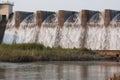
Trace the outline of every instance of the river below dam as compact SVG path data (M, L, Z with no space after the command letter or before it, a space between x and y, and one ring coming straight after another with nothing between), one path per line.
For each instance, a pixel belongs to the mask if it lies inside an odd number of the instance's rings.
M115 73L119 73L120 71L120 63L114 62L104 62L88 61L76 61L78 62L71 61L73 62L70 61L66 62L41 62L25 63L5 63L1 62L0 65L0 80L108 80L108 78L112 76Z

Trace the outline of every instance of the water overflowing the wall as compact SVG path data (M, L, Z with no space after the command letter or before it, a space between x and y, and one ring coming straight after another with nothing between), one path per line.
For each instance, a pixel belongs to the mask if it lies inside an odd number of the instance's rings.
M120 49L120 45L119 44L120 43L120 12L119 13L116 13L116 15L114 15L114 13L111 13L111 15L113 15L111 19L110 25L108 26L108 29L107 29L108 30L108 45L110 45L108 46L108 49L110 49L110 50L113 49L113 50L119 50ZM116 11L117 12L117 11Z
M17 35L15 41L17 43L31 43L35 42L38 28L36 24L35 23L35 15L33 14L29 15L21 22L21 23L17 31Z
M3 43L11 44L14 43L14 39L17 34L16 33L17 29L16 31L17 28L15 26L15 20L14 16L15 18L14 14L11 18L12 19L9 19L7 24L4 36L3 41Z
M104 25L104 21L102 16L100 12L96 12L92 13L89 17L91 18L89 18L86 30L87 30L86 33L86 39L85 42L86 40L85 45L86 48L99 50L100 48L100 50L103 49L101 50L106 49L106 27Z
M79 14L77 13L75 13L69 17L65 22L62 28L61 29L61 33L60 31L61 35L60 46L64 48L77 48L82 47L82 42L84 34L84 29L81 25L81 20L80 22Z
M120 44L119 46L120 38L120 11L110 10L106 10L103 12L98 11L94 11L84 10L80 12L69 11L65 11L61 10L57 12L39 11L35 12L37 13L33 13L15 12L14 14L8 21L5 32L3 40L3 43L8 44L28 43L35 43L42 44L46 46L53 47L59 47L59 46L63 48L81 48L85 47L89 49L96 50L120 50Z
M58 23L57 16L56 14L51 14L53 15L48 16L43 22L39 31L38 36L38 43L44 44L45 46L54 47L55 45L56 40L58 32L59 32L59 27ZM56 45L57 45L57 44L56 43Z

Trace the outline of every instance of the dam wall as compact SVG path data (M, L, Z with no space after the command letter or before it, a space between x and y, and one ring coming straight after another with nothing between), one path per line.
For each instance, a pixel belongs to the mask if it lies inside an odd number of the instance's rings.
M88 18L88 14L89 16L88 10L81 10L83 11L79 12L81 20L81 25L85 27L87 26Z
M15 22L15 26L18 27L19 27L21 22L28 16L34 13L32 12L26 12L20 11L16 11L15 13L14 11Z
M79 11L81 12L60 10L56 12L49 11L45 11L27 12L17 11L13 13L13 16L8 21L11 19L12 21L7 23L5 32L4 37L2 42L5 43L9 44L18 43L39 43L44 45L47 47L54 47L59 46L63 48L86 48L94 50L120 50L120 44L119 46L120 38L120 11L107 9L103 11L83 10ZM15 23L15 27L14 25Z
M101 15L104 21L104 24L106 27L110 25L110 23L115 16L120 13L120 11L105 9L107 10L101 11L103 12L98 11L86 10L81 10L80 12L70 11L60 10L56 12L46 11L36 11L35 13L31 12L27 12L19 11L14 12L15 22L15 26L18 27L19 27L21 22L28 16L32 14L35 14L36 20L36 24L40 27L42 22L49 16L53 14L56 14L58 19L59 26L63 27L61 26L63 26L65 21L72 15L77 14L75 13L79 13L79 16L81 17L79 17L81 21L81 25L84 27L88 25L86 24L91 24L88 22L93 22L93 23L97 22L98 19L99 21L99 16L94 18L92 19L94 20L90 19L95 16L94 15L98 13L99 14Z
M106 10L103 12L104 18L104 24L107 28L109 25L111 20L110 11L111 10Z
M120 20L119 15L120 17L120 11L107 9L104 11L104 23L107 28L110 24L111 26L111 22L116 22L117 23L118 21L118 24Z
M40 27L43 21L48 17L53 14L55 14L55 12L45 11L36 11L36 24Z
M78 13L74 11L68 11L60 10L57 12L58 18L58 22L60 27L61 27L65 24L64 23L70 16L76 14L74 13Z

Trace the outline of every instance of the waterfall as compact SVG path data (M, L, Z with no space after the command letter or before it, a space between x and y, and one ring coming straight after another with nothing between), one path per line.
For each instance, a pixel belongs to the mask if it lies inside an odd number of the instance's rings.
M33 14L29 15L27 15L29 16L25 18L21 23L17 32L18 32L18 36L16 40L16 43L35 43L36 37L38 31L38 27L35 22L35 15Z
M39 34L38 39L38 43L44 44L46 46L53 47L57 46L55 44L57 35L59 31L58 20L57 19L57 15L55 14L53 14L49 16L43 21L45 22L42 23L38 36Z
M81 22L79 18L78 14L73 14L75 15L72 15L68 18L64 24L64 25L61 29L61 35L60 46L64 48L77 48L82 47L82 43L81 42L84 36L83 32L84 34L84 30L82 26L81 27Z
M106 49L115 50L120 50L120 44L119 46L120 40L120 21L119 23L120 19L120 13L119 13L114 17L113 18L111 22L109 27L108 28L108 41L109 45L108 43L109 48Z
M15 40L15 39L17 36L17 28L15 26L15 20L14 15L10 18L12 19L9 19L7 24L6 29L4 34L3 43L9 44L13 44Z
M10 21L8 21L7 26L5 32L4 38L3 39L3 43L13 44L14 42L14 44L17 43L30 43L35 42L36 37L37 33L36 33L38 29L37 28L36 23L35 25L34 14L30 15L29 15L21 22L19 27L16 27L15 24L14 18L15 19L13 15L13 19Z
M56 13L50 12L52 13L46 12L43 13L41 17L39 14L33 14L35 13L25 15L25 13L24 12L25 17L21 21L19 27L15 26L16 22L15 21L16 19L15 14L9 19L7 24L6 29L4 34L3 43L8 44L30 43L35 43L42 44L47 47L59 47L59 46L63 48L86 48L94 50L120 50L120 44L119 46L120 40L120 12L111 12L109 18L107 19L109 23L109 24L107 27L105 24L106 21L105 21L104 17L101 12L98 11L94 12L90 11L89 16L85 17L88 19L84 20L86 19L82 20L87 22L85 24L85 26L82 25L82 21L81 17L82 18L78 12L71 13L69 12L65 12L66 15L64 15L61 13L60 14L60 21L59 19L59 15ZM37 21L36 16L36 15L41 19ZM60 25L62 21L63 26L60 26ZM38 23L41 23L39 27L38 24ZM21 13L22 15L24 14L22 13ZM66 17L64 16L68 16ZM106 13L107 15L107 12Z
M91 17L89 21L86 29L87 31L85 32L87 32L85 37L86 37L85 47L89 49L98 50L105 50L106 48L106 35L107 37L106 32L106 27L104 26L104 22L103 18L100 13L97 13L95 14Z

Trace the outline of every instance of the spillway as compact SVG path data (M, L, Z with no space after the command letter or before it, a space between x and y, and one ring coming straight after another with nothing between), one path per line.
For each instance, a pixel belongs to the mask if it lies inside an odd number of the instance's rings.
M63 48L86 48L94 50L120 50L120 44L119 46L120 38L120 11L112 10L97 11L87 10L83 10L79 12L74 11L70 11L60 10L58 12L44 11L36 11L35 13L31 12L26 12L16 11L9 19L6 26L2 43L9 44L31 43L36 43L45 45L47 47L59 47L59 46Z
M81 20L80 22L79 13L77 12L75 12L69 16L65 22L62 28L61 29L60 34L61 32L61 35L60 46L64 48L77 48L82 47L82 42L84 34L82 33L84 33L84 29L81 25Z
M85 41L85 47L91 49L99 50L103 50L106 49L106 27L104 26L104 22L102 14L98 11L88 11L89 15L88 18L89 16L88 21L88 22L86 26L86 30Z
M57 36L57 35L59 31L58 27L59 28L57 16L55 13L50 13L52 14L47 15L46 19L42 22L41 27L38 34L38 38L37 42L42 44L46 46L53 47L58 45L56 43L55 45L57 38L56 40Z

